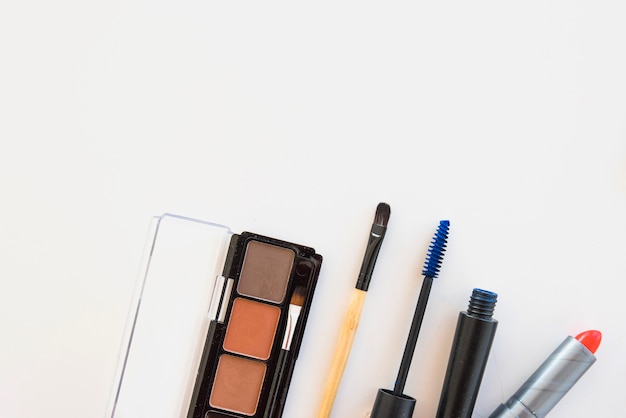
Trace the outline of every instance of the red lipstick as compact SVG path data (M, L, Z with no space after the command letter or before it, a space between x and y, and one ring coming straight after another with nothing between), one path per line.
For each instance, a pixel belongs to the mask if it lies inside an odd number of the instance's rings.
M601 332L596 330L589 330L578 334L575 338L583 345L592 353L595 354L601 342L602 336Z
M602 336L598 330L591 330L580 333L575 337L568 336L506 403L500 405L488 418L544 418L591 366L596 360L594 355L600 344Z

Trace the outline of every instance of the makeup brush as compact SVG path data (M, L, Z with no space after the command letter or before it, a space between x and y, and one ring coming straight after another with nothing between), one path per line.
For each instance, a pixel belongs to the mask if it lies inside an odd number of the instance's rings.
M342 326L339 339L332 362L330 372L326 384L319 412L317 418L325 418L329 417L349 355L359 322L361 313L373 271L383 239L385 235L390 214L390 206L382 202L378 204L361 268L353 294L351 298L347 313Z
M417 340L423 319L433 281L438 274L446 247L449 225L449 221L441 220L429 248L422 274L424 278L402 359L393 391L379 389L371 414L371 418L387 418L412 417L416 399L403 394L405 385Z
M281 349L278 357L276 371L270 388L268 405L263 416L265 418L276 418L281 416L284 405L286 394L279 394L280 391L287 374L290 356L290 348L294 333L302 307L306 298L306 289L302 286L297 286L292 295L290 302L285 332Z

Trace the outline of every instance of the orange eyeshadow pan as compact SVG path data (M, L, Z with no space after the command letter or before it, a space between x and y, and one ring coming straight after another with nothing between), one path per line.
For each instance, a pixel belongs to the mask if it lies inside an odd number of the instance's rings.
M223 347L227 351L263 360L269 359L281 311L278 307L241 298L234 299L230 318L225 337Z
M220 357L212 392L209 401L211 406L222 409L250 416L255 414L258 405L259 397L264 379L266 368L265 364L261 362L242 358L225 354Z

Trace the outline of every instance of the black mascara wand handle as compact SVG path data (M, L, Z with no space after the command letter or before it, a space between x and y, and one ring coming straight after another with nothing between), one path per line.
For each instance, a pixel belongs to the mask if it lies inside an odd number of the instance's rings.
M408 337L398 374L393 391L394 395L400 395L403 393L408 374L415 348L423 319L433 281L433 277L429 276L425 276L422 285Z

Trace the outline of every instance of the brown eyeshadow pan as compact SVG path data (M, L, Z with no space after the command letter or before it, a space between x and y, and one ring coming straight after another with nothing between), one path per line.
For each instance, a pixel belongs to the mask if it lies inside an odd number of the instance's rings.
M240 294L272 302L280 303L284 300L291 272L295 257L295 252L291 249L278 246L257 241L252 240L248 242L237 289Z
M239 297L234 300L228 325L223 345L225 350L234 353L263 360L269 359L280 316L280 308L275 306L246 299Z
M212 390L209 402L212 407L251 416L255 414L257 407L266 371L266 365L258 361L232 356L225 354L220 357Z

